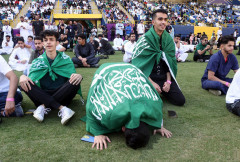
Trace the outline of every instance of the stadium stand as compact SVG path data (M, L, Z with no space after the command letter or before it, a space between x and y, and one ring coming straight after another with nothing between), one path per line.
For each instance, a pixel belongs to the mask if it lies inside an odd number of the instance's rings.
M16 0L0 0L0 19L2 20L6 19L4 20L13 20L25 4L25 1L21 0L20 1Z

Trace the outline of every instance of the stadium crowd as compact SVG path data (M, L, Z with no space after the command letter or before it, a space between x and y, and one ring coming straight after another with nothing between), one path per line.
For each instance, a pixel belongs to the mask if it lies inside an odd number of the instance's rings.
M91 5L89 4L88 0L80 0L82 1L75 0L71 1L67 0L63 0L62 13L69 14L90 14L92 13L91 9Z
M0 20L13 20L25 4L25 0L19 0L21 1L15 0L0 0Z

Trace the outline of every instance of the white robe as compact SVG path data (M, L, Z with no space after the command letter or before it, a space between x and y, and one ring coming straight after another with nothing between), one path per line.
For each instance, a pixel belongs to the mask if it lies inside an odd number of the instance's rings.
M134 47L136 46L136 42L132 43L130 40L129 42L127 42L124 46L125 53L123 57L123 61L127 63L130 63L132 59L133 51Z
M11 54L11 53L13 49L13 44L14 46L13 41L11 41L7 42L6 40L2 42L2 49L0 49L0 54L4 53ZM6 45L6 41L8 44L9 45Z
M28 66L29 58L30 60L30 55L31 55L28 49L27 48L23 48L23 49L19 47L15 49L14 49L10 57L9 58L9 64L12 68L14 70L20 71L24 71ZM24 64L20 63L17 62L19 61L23 61L21 60L25 60L28 61ZM15 58L18 57L18 59Z
M16 27L18 29L20 29L20 36L23 37L25 42L27 42L29 34L29 24L26 22L19 22ZM23 28L24 26L25 28L26 29Z
M121 38L115 38L114 40L114 44L113 49L116 50L122 50L123 43L123 39Z
M7 25L4 25L2 30L4 33L4 37L3 41L7 40L6 39L6 35L9 35L10 36L10 40L12 40L12 36L11 31L12 30L11 26Z
M186 50L184 48L181 44L180 42L180 48L177 48L176 44L175 43L176 54L175 52L176 59L180 59L182 61L180 62L185 62L186 58L187 60L188 54L189 53L185 53Z

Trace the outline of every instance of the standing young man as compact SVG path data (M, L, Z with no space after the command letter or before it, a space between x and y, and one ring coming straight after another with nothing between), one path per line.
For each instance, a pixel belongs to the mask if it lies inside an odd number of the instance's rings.
M37 108L34 112L34 117L41 123L44 119L44 115L48 113L52 109L59 109L59 117L62 117L61 122L63 125L67 123L72 116L76 113L70 109L71 108L66 107L76 95L80 88L80 83L82 79L81 75L76 73L74 66L69 56L63 53L56 50L57 42L59 36L58 32L46 30L42 33L43 43L46 51L40 56L33 61L30 70L29 77L22 75L19 82L21 87L24 91L34 103Z
M176 80L177 68L177 63L175 55L175 45L173 40L167 31L165 30L167 25L168 17L167 11L162 9L154 10L152 21L153 27L152 25L151 29L140 38L139 39L135 48L133 52L132 64L136 66L143 71L143 72L148 78L151 82L157 91L166 97L172 104L180 106L184 105L185 101L185 98L182 93L178 85Z
M232 81L232 78L228 78L226 77L230 70L232 70L236 73L239 68L238 62L236 56L232 53L234 49L234 38L231 36L223 36L220 47L221 50L220 50L211 57L209 61L203 76L201 80L202 84L202 88L208 90L215 95L217 95L226 94L229 87Z

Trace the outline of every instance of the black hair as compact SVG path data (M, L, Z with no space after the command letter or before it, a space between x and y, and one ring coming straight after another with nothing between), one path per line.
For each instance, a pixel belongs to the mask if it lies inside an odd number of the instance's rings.
M77 39L79 37L82 39L86 40L86 36L84 34L81 34L77 35Z
M10 38L10 35L7 35L5 36Z
M134 129L130 129L126 128L124 133L125 135L126 142L127 146L128 146L134 149L140 148L146 146L150 138L150 133L151 135L149 128L147 124L143 122L140 122L139 127L138 127Z
M158 9L154 11L152 15L152 19L155 19L157 13L162 13L168 15L168 14L167 10L162 9Z
M43 38L39 36L37 36L33 39L36 40L41 40L43 43Z
M99 34L98 37L103 37L103 35L101 34Z
M131 37L131 35L135 35L135 33L130 33L129 37Z
M19 37L17 40L17 42L20 41L24 42L24 38L23 37Z
M33 36L29 35L28 37L29 39L29 37L33 39Z
M225 36L223 36L221 42L221 44L228 44L229 41L231 41L235 42L235 40L233 36L227 35Z
M209 38L205 35L201 37L200 40L205 40L203 39Z
M181 35L179 34L175 34L174 37L178 37L181 38Z
M41 33L40 35L43 39L47 37L45 36L54 36L56 38L56 42L57 41L59 37L59 33L53 30L46 30L42 32Z

